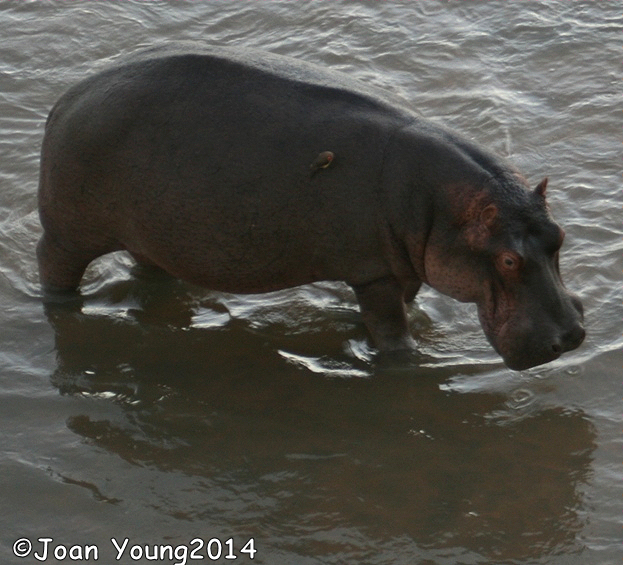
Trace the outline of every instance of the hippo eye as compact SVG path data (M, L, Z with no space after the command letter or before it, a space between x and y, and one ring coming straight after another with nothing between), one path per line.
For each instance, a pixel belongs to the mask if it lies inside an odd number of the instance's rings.
M499 264L503 270L510 271L514 271L518 269L520 265L520 258L514 254L509 252L503 252L499 257Z

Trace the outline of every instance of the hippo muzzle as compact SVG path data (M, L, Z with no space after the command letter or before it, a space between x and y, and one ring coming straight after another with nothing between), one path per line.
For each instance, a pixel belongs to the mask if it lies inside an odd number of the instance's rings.
M583 308L579 299L565 290L561 283L549 292L520 300L515 296L495 296L493 304L498 307L496 312L491 306L491 301L485 306L479 305L478 309L480 322L490 343L502 358L507 366L514 370L524 370L556 360L564 353L576 349L584 341L585 333L583 325Z

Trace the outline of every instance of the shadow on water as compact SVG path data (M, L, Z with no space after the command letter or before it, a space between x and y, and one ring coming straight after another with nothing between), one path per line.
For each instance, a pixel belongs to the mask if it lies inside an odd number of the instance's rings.
M380 540L442 551L460 547L498 562L580 550L574 538L582 525L581 485L586 481L595 444L595 430L583 413L550 406L524 414L513 413L505 393L493 392L460 393L443 386L457 371L414 362L400 370L343 353L344 338L356 342L364 333L355 323L340 321L334 331L273 337L229 316L226 302L215 298L211 315L204 308L203 321L214 318L214 328L192 326L198 299L184 284L169 280L119 283L88 299L73 298L62 304L49 303L45 310L55 331L58 365L52 381L62 394L110 398L122 408L123 421L110 422L86 413L69 418L67 426L86 441L135 465L163 472L177 472L200 479L193 501L174 497L162 511L186 521L203 521L217 513L234 528L254 523L257 535L301 556L338 556L352 557ZM294 362L278 348L290 351L329 351L341 366L352 364L352 376L330 378ZM231 496L213 496L215 484Z

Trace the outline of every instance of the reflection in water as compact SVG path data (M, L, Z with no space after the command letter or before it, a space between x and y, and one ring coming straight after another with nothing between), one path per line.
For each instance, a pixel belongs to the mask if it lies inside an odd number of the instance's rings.
M47 315L55 330L58 365L52 380L62 394L107 398L122 407L123 419L114 422L87 414L74 415L66 422L73 432L147 474L154 470L176 474L176 485L154 489L150 504L175 518L200 523L217 517L235 530L248 532L272 547L299 555L325 556L327 564L346 559L375 563L367 552L378 552L382 544L415 545L439 554L472 552L493 560L536 558L550 553L575 551L575 535L582 525L580 487L587 479L595 440L593 427L583 413L553 407L520 411L527 403L521 391L510 400L502 393L460 393L441 385L457 371L412 363L401 371L375 361L366 350L362 328L343 310L328 318L322 332L284 337L284 329L254 328L251 319L236 320L237 297L195 295L190 288L172 279L137 280L117 284L85 302L77 296L63 304L47 304ZM321 376L300 358L326 364L327 352L338 368L335 379ZM328 316L318 308L318 319Z

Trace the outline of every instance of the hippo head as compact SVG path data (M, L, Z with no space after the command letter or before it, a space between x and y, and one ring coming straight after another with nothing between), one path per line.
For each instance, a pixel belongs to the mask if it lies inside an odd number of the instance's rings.
M427 282L436 289L459 300L477 303L480 322L487 338L510 369L522 370L555 360L564 352L577 348L584 340L583 309L579 300L565 289L560 275L558 259L565 232L551 219L545 197L547 178L534 189L530 190L522 179L513 175L512 180L496 181L496 189L487 188L475 190L471 187L454 186L452 204L448 205L450 215L439 229L432 230L425 254L425 270Z

